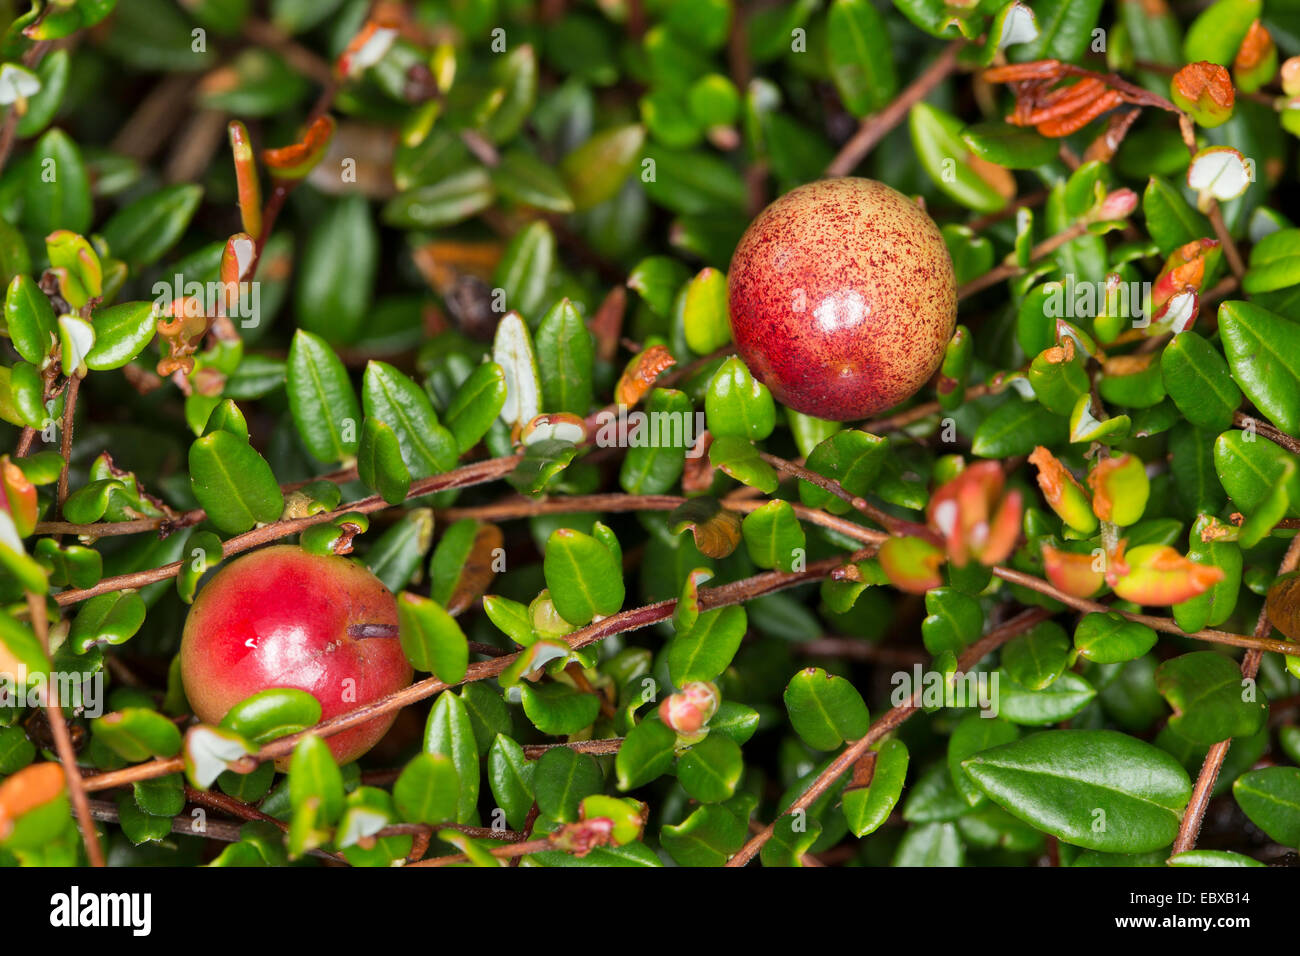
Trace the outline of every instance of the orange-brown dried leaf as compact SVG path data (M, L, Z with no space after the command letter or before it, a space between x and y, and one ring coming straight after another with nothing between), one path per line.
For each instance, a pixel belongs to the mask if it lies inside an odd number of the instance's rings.
M614 399L617 404L630 407L635 405L650 391L659 375L677 363L665 345L652 345L636 355L629 362L615 388Z
M467 559L453 592L446 604L447 611L454 615L462 613L487 591L496 574L495 565L496 557L503 546L503 534L497 524L481 523L478 528Z
M1275 52L1275 45L1271 36L1260 20L1256 19L1251 24L1234 60L1234 69L1238 71L1248 71L1257 67Z
M331 116L323 115L316 118L298 142L285 147L263 150L262 157L264 163L276 177L283 179L300 179L306 176L325 154L335 130L335 122Z
M27 766L5 779L0 785L0 840L4 839L11 833L15 821L27 812L54 799L64 792L66 780L62 765L48 761Z
M1040 134L1049 138L1061 138L1072 134L1085 126L1093 120L1124 102L1123 96L1117 91L1109 89L1103 92L1095 99L1068 115L1046 121L1037 125L1036 129Z
M597 355L600 360L607 363L612 362L617 354L626 308L627 292L623 285L614 285L607 294L587 324L595 342Z

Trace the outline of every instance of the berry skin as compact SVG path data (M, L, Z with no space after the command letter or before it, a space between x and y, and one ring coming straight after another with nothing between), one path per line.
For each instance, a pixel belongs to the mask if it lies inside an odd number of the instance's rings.
M413 671L399 643L396 601L387 588L365 568L342 557L314 555L291 545L259 549L221 568L201 590L186 620L181 647L181 673L186 692L197 716L206 723L218 724L232 706L258 691L274 687L299 689L313 694L321 704L323 721L410 685ZM363 755L388 731L396 711L326 738L340 765Z
M748 228L734 252L728 276L730 322L738 352L751 371L786 405L805 414L837 421L858 420L895 405L917 392L937 370L955 327L957 295L954 268L937 225L915 202L883 183L861 178L819 180L794 189L764 209Z

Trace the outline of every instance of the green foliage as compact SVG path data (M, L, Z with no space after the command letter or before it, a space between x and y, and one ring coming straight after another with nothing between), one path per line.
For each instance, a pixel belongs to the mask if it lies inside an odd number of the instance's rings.
M1276 597L1300 508L1300 231L1283 181L1296 166L1294 91L1268 58L1248 76L1237 54L1254 22L1295 53L1294 15L1248 0L1189 5L830 0L540 4L413 1L399 36L371 23L359 0L69 1L4 11L0 167L0 422L0 673L26 688L49 672L105 682L106 709L94 712L75 681L60 701L84 773L132 769L132 785L93 797L101 847L113 863L391 866L424 855L466 865L719 866L726 864L1259 866L1300 843L1300 736L1291 705L1300 690L1299 615ZM860 421L824 421L793 410L730 323L736 244L767 202L829 174L871 177L921 201L951 256L961 323L949 340L920 346L912 330L874 329L926 367L917 393ZM394 597L347 626L330 651L390 646L412 685L361 700L369 675L358 668L340 706L331 687L254 686L212 726L192 714L206 688L186 686L178 653L185 617L238 555L277 542L368 569ZM38 702L0 709L0 866L90 862ZM1238 92L1231 119L1209 130L1167 108L1172 73L1201 59L1229 67ZM851 299L813 269L786 308L811 337L887 303ZM1121 76L1120 111L1027 122L1084 71L1101 87ZM194 788L247 805L200 840L184 837ZM1239 826L1199 849L1198 777ZM341 766L332 742L382 723L379 748ZM805 370L816 392L851 370L830 356ZM1202 191L1192 152L1228 163ZM1003 83L1010 66L1043 60L1035 83ZM1235 155L1250 161L1243 192L1227 190ZM773 289L797 256L772 249ZM228 142L204 126L214 116L235 119Z

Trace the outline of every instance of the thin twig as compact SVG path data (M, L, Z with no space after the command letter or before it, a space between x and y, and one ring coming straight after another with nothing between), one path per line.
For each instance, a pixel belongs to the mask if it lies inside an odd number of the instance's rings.
M996 284L1001 281L1021 275L1027 270L1015 263L1004 263L958 287L958 299L964 299ZM1076 223L1061 232L1040 242L1033 247L1030 253L1031 264L1045 258L1067 243L1087 233L1087 225L1083 223Z
M1211 746L1198 773L1191 798L1183 816L1177 837L1170 853L1174 855L1193 849L1218 776L1232 741L1230 737ZM1253 647L1244 657L1241 666L1243 681L1253 680L1257 674L1262 658L1262 650ZM1278 569L1278 575L1293 571L1300 560L1300 536L1296 536L1292 541ZM1254 632L1255 637L1263 640L1273 628L1265 609L1261 609Z
M343 504L333 511L299 518L285 519L252 530L223 542L223 557L227 557L302 531L309 527L328 522L348 512L372 513L392 507L385 499L377 495ZM515 455L478 462L411 483L407 498L416 497L451 488L462 488L495 480L512 470L522 456ZM54 597L60 605L74 604L98 595L126 589L135 589L176 576L186 562L177 561L160 567L106 578L89 588L63 591Z
M830 177L847 175L863 160L878 143L906 117L912 106L923 99L953 72L957 64L957 54L966 41L960 39L949 42L937 59L884 109L863 119L858 129L826 168L825 175Z
M453 685L431 677L322 722L307 730L272 741L245 759L251 763L260 763L289 755L300 739L308 735L328 737L428 698L452 686L495 677L504 671L520 656L518 652L507 656L471 664L462 680ZM716 587L699 589L701 608L706 610L743 603L752 599L824 578L843 563L844 558L834 557L809 564L802 572L771 571ZM611 615L570 633L565 639L575 651L612 636L643 628L671 618L677 602L671 599ZM87 790L97 791L183 771L185 761L180 757L149 761L86 778Z
M908 701L896 706L872 723L865 736L847 746L785 811L783 815L808 808L818 799L878 741L901 726L921 705L922 687L917 687ZM1036 608L1024 612L988 633L964 652L957 662L957 672L967 672L987 654L1051 615L1046 609ZM744 866L756 855L776 831L773 822L754 835L726 865L730 867Z
M57 680L48 683L45 709L59 759L63 769L70 797L76 816L91 867L105 867L105 860L94 825L86 790L78 766L70 735L57 692ZM27 602L34 632L48 658L50 652L47 613L44 597L27 591Z
M69 378L64 395L65 404L62 421L60 441L60 450L63 460L58 482L57 491L58 510L60 514L67 496L75 411L80 388L81 376L74 374Z
M1251 433L1258 434L1292 454L1300 455L1300 441L1288 434L1278 429L1269 423L1237 411L1233 418L1233 427Z

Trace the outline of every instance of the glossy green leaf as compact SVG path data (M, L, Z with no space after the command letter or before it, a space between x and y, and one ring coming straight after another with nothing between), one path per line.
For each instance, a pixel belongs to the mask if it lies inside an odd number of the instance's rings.
M1059 147L1055 140L1048 139L1029 129L998 121L990 121L966 127L961 134L962 140L972 153L982 159L1010 169L1031 169L1049 163L1056 158Z
M1191 794L1191 784L1184 769L1168 754L1141 740L1109 730L1053 730L1034 734L969 758L962 764L971 778L994 801L1016 817L1070 844L1106 852L1137 853L1168 846L1177 834L1182 812Z
M464 679L468 664L468 646L464 633L454 618L437 602L405 591L398 599L398 610L400 641L407 658L417 670L432 672L446 684L455 684Z
M767 437L775 426L775 405L769 390L755 379L739 358L731 357L726 360L710 380L705 399L705 408L709 429L715 438L733 437L760 440Z
M207 512L208 517L221 531L231 534L243 533L257 524L274 521L280 517L284 507L284 500L273 473L265 460L246 442L226 431L218 431L194 441L189 453L190 483L195 496Z
M455 438L439 421L428 395L406 375L387 363L372 360L367 366L363 381L362 400L366 417L375 419L390 427L397 440L403 461L412 478L423 478L455 468L458 453Z
M954 786L969 805L974 806L986 798L964 769L963 764L969 758L986 750L1015 741L1020 737L1020 730L1015 724L997 717L989 717L979 714L971 714L961 719L954 728L948 740L947 764Z
M897 85L892 52L884 19L869 0L835 0L829 11L827 21L827 56L829 69L844 105L854 116L861 117L885 105L895 94Z
M317 806L316 819L325 826L336 822L343 813L345 795L343 777L326 741L310 733L296 744L289 762L289 783L290 799L295 815L311 800Z
M495 198L495 190L490 176L482 168L470 168L450 175L438 181L399 193L384 206L381 215L386 224L400 228L413 229L437 229L456 224L473 216L490 206Z
M393 786L393 799L396 810L404 821L415 823L438 824L455 821L457 817L460 783L456 767L450 758L441 754L419 753L407 763Z
M1003 208L1008 200L980 176L966 160L969 151L961 136L963 124L957 117L926 103L917 103L909 113L909 125L913 146L923 166L936 186L954 200L966 207L981 212L993 212Z
M1037 445L1052 446L1061 444L1066 438L1067 424L1063 418L1052 413L1036 402L1022 402L1014 398L1001 405L983 420L977 428L972 443L972 452L981 458L1003 458L1014 455L1028 455Z
M1173 730L1189 740L1206 746L1231 737L1249 737L1259 730L1267 716L1267 706L1256 699L1254 686L1245 680L1237 663L1221 654L1209 650L1180 655L1162 663L1156 673L1156 687L1175 711L1169 722Z
M5 302L5 320L8 332L15 348L24 359L35 365L40 365L57 340L58 332L55 315L48 299L33 279L25 275L14 276L7 288Z
M364 421L357 451L357 462L358 476L363 483L390 504L398 504L406 498L411 482L411 475L404 461L400 442L393 428L374 418L367 417Z
M1231 426L1234 413L1241 403L1241 391L1233 380L1224 356L1205 339L1193 331L1185 331L1175 336L1162 353L1161 368L1165 386L1181 413L1194 425L1220 432Z
M728 667L738 650L746 632L747 620L745 609L740 606L729 606L701 613L692 626L674 636L668 647L667 663L670 677L676 686L681 687L692 681L711 681L717 679Z
M112 592L93 597L84 604L74 620L68 635L69 644L76 653L84 654L94 645L120 645L130 639L143 625L146 615L145 604L138 591L126 590Z
M1235 380L1247 397L1277 426L1288 433L1300 432L1300 352L1300 324L1245 301L1230 301L1222 304L1219 311L1219 326L1225 352Z
M538 220L516 233L507 245L493 273L493 284L504 292L504 306L536 321L546 301L548 283L551 277L556 257L556 239L550 227L544 220Z
M319 461L328 463L337 462L356 454L359 441L361 410L346 370L336 353L323 339L300 328L295 334L289 349L287 368L287 395L295 424L306 448Z
M157 261L180 240L196 211L203 194L202 187L195 185L170 185L141 197L118 211L105 223L101 230L112 254L136 267L149 265Z
M463 454L475 446L483 437L502 410L506 399L506 382L504 370L496 362L484 362L478 366L462 384L447 407L445 414L446 426L455 438L458 452Z
M787 501L776 500L768 503L749 513L742 522L742 532L750 558L761 568L776 569L789 572L805 563L806 537L792 507Z
M61 129L51 129L36 142L29 168L25 196L27 201L26 224L38 235L44 236L57 229L67 229L77 233L85 233L92 223L92 200L89 182L79 147Z
M469 823L476 813L480 781L479 755L471 721L462 700L450 691L443 691L436 699L430 711L425 730L424 751L431 754L438 754L451 759L460 784L456 806L456 822Z
M1067 667L1070 642L1063 629L1053 621L1043 621L1005 646L1002 651L1001 663L1007 674L1019 685L1030 691L1042 690L1058 679Z
M672 767L676 742L676 734L659 720L646 719L631 729L626 736L619 750L615 763L618 786L620 790L625 791L639 787L656 779Z
M690 796L703 804L720 803L729 799L734 795L744 768L742 750L734 741L724 735L710 733L707 737L684 752L678 760L677 773L679 781Z
M906 776L909 760L907 746L898 738L888 738L875 747L874 767L869 785L862 787L849 786L844 792L842 799L843 811L851 831L855 836L864 837L875 831L887 820L899 801Z
M504 812L508 825L513 829L522 830L526 823L526 819L535 799L533 785L536 763L526 760L522 746L503 734L498 734L489 750L487 776L493 797Z
M541 733L559 736L575 734L590 726L599 715L600 701L597 695L576 690L564 684L543 684L535 686L525 683L520 688L525 715Z
M315 697L302 690L291 688L270 688L251 695L232 707L222 720L221 726L237 733L259 745L308 729L321 720L321 704Z
M1277 842L1288 847L1300 846L1300 768L1278 766L1249 771L1238 778L1233 785L1233 796L1251 821Z
M635 124L615 127L595 134L561 161L559 170L576 209L584 211L614 197L639 160L645 137L645 128Z
M586 754L578 753L566 747L555 747L544 752L537 762L533 778L533 786L539 811L554 819L571 823L578 819L579 806L585 797L602 790L603 777L595 759Z
M593 537L568 528L561 528L553 532L547 542L544 559L544 574L556 609L564 619L575 625L586 625L596 615L610 615L621 609L625 594L621 567L607 547Z
M1105 613L1090 613L1081 618L1074 633L1074 645L1080 656L1097 663L1118 663L1136 659L1148 653L1158 640L1154 630L1147 626L1127 619L1115 612Z
M1207 237L1213 234L1208 219L1190 206L1175 187L1162 177L1152 176L1143 194L1142 208L1151 238L1155 241L1162 255L1168 255L1175 249L1196 239Z
M794 730L809 746L819 750L832 750L847 740L854 740L864 735L870 723L868 711L860 693L844 678L832 676L819 668L805 668L796 674L786 687L783 697Z
M999 715L1015 723L1030 726L1045 726L1067 720L1082 712L1096 696L1096 690L1086 679L1070 671L1064 672L1053 682L1040 690L1033 690L1020 686L1004 671L999 671L996 692L996 707Z
M592 380L594 349L590 333L581 315L566 297L555 305L542 320L535 337L537 359L541 373L543 408L549 412L567 412L580 416L585 416L593 400Z
M129 707L105 715L91 722L91 729L97 739L128 761L139 762L155 757L172 757L181 750L181 734L175 724L159 712L141 707Z

